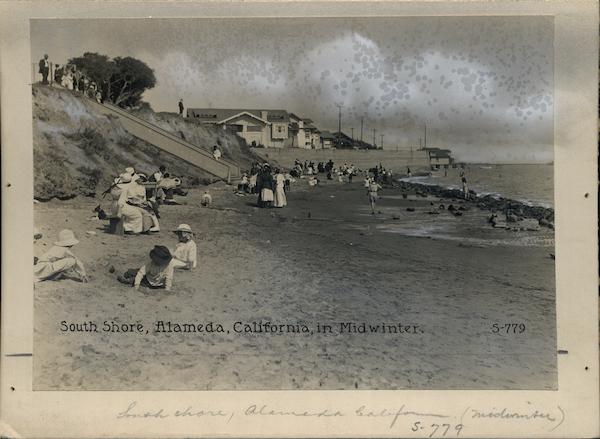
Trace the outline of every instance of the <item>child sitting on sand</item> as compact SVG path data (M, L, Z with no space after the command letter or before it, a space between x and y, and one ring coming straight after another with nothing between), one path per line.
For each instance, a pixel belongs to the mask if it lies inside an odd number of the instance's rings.
M174 272L174 264L172 256L168 248L157 244L149 253L150 260L138 270L134 269L127 270L123 275L118 277L118 281L132 286L137 290L142 285L151 288L163 288L168 291L171 291Z
M179 241L172 253L174 259L173 260L174 267L180 269L185 269L190 270L196 268L197 264L197 246L193 239L193 233L191 227L186 224L180 224L174 232L177 234Z
M201 205L205 207L209 207L212 202L212 197L209 192L207 189L203 195L202 194Z
M83 264L69 249L79 242L75 237L71 230L65 229L60 232L58 236L58 241L43 255L38 259L34 266L34 281L39 282L45 280L71 279L86 283L88 279Z

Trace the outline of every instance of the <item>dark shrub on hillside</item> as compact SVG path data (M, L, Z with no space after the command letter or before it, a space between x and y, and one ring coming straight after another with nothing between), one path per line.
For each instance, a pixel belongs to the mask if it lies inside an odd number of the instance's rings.
M88 155L96 155L104 157L109 151L106 140L101 133L90 127L86 127L83 129L75 133L64 135L68 138L77 142L80 148Z

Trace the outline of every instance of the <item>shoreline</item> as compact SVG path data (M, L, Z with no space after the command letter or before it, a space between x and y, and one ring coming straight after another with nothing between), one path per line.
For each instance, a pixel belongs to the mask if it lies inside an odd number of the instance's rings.
M464 200L463 191L459 189L456 189L434 184L410 182L399 179L394 179L394 184L398 185L399 189L406 191L414 192L418 195L425 196L429 195L444 198L463 200L474 204L482 210L487 210L493 213L499 212L502 213L510 210L519 219L527 218L538 220L539 225L554 230L554 208L537 205L533 205L522 201L504 197L499 195L488 193L484 195L479 195L474 190L469 190L470 197L475 197L468 200Z

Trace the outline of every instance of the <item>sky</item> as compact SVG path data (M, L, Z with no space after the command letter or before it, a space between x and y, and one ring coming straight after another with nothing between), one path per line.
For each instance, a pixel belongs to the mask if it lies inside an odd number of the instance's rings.
M376 143L390 149L418 147L427 125L427 146L451 149L457 159L472 162L545 163L553 160L553 22L551 17L531 16L527 17L386 17L334 18L260 18L31 20L31 55L33 64L47 52L51 61L61 64L88 51L115 57L131 56L146 62L155 72L157 86L145 93L144 98L157 111L177 111L177 102L181 97L187 107L284 109L314 121L321 130L338 131L338 105L342 114L342 131L359 139L362 118L364 140L371 143L376 129Z

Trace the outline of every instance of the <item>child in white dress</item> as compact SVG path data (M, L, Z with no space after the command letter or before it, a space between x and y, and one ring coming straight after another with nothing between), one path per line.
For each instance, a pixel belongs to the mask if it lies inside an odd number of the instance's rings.
M174 268L191 270L197 267L197 246L193 239L193 233L191 227L186 224L180 224L174 232L177 234L179 241L172 253Z

